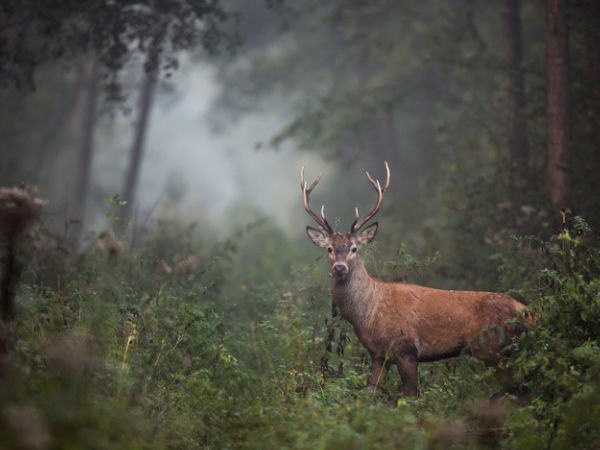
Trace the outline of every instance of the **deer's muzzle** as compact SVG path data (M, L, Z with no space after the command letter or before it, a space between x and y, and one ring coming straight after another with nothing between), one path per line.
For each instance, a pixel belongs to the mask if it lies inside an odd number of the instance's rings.
M332 269L334 273L340 275L344 275L348 273L348 267L346 263L340 263L338 262L333 265Z

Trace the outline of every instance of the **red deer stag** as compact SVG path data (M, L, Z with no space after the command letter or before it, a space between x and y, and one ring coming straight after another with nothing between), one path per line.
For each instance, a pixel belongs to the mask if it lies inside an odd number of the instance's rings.
M370 277L358 254L359 249L373 240L379 227L377 221L359 232L379 211L390 182L390 172L386 161L386 181L383 186L366 172L368 179L377 193L377 200L373 209L361 218L357 215L348 234L335 232L326 219L323 206L319 216L309 207L309 196L320 180L320 175L309 187L304 181L304 167L301 172L301 186L305 211L321 227L322 231L308 226L305 231L314 244L327 250L332 272L332 296L344 319L352 325L359 340L368 351L372 359L372 368L368 386L376 388L380 380L384 378L391 363L395 364L401 377L403 394L409 396L419 396L417 364L458 356L464 348L488 365L496 367L501 358L501 351L506 344L505 337L513 337L523 331L523 326L512 320L525 306L507 295L489 292L440 290L410 284L386 282Z

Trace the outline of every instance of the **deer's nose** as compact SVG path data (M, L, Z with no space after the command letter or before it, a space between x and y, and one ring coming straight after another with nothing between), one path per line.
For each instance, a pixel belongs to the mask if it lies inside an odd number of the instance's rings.
M346 264L342 263L336 263L333 265L333 269L335 273L342 274L346 273L348 270L348 268Z

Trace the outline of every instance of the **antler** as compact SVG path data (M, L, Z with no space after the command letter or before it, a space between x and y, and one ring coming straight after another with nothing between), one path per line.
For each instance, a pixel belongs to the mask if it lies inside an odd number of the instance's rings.
M311 209L309 205L309 196L312 191L320 181L322 175L315 179L312 184L307 188L304 177L304 167L302 167L301 172L301 181L300 186L303 194L304 208L309 215L311 217L315 220L318 225L330 234L333 234L333 229L326 220L324 212L324 204L322 207L320 213L320 217L315 213Z
M384 187L382 188L379 180L374 180L367 171L365 172L367 177L372 185L375 189L378 195L377 201L374 208L361 219L358 214L358 209L355 209L356 215L356 219L351 226L351 233L355 233L377 214L382 204L384 195L388 189L390 182L390 170L387 161L385 162L386 174L386 181Z

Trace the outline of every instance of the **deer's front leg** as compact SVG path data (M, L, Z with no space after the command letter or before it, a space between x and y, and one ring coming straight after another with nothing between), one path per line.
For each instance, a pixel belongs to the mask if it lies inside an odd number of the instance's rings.
M409 356L404 356L396 359L396 364L402 383L402 391L405 396L419 397L418 364L416 358Z
M405 396L419 397L418 363L417 354L417 349L413 342L408 339L400 339L392 344L392 352L395 365L396 364L402 383L402 391Z
M378 386L385 377L389 369L389 365L385 358L381 357L372 357L372 365L371 374L368 381L368 387L377 388Z

